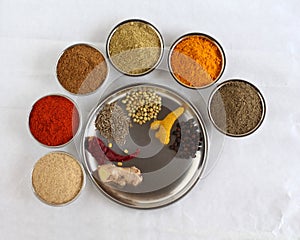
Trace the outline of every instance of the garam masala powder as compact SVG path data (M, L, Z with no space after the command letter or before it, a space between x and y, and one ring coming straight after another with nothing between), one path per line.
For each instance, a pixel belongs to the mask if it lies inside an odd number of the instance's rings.
M100 87L106 78L108 73L108 67L105 59L101 52L93 47L89 45L85 44L77 44L67 48L63 53L59 59L57 65L56 70L57 78L61 85L68 91L74 94L87 94L93 92Z
M209 106L210 115L214 124L224 133L231 136L244 136L253 132L262 123L265 113L265 103L258 89L251 84L243 80L228 80L219 85L212 94Z

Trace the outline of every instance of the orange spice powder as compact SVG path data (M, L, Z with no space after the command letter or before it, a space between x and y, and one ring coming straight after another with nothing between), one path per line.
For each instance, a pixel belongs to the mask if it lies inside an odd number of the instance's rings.
M220 50L216 44L211 40L204 36L198 35L191 35L184 38L180 42L176 44L171 54L170 62L171 70L176 79L184 85L191 87L204 87L211 84L218 79L222 71L223 67L223 56Z

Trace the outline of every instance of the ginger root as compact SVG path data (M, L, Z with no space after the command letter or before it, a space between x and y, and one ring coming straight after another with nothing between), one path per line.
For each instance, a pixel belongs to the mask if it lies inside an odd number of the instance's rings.
M178 118L183 114L184 110L184 108L182 107L178 107L177 109L170 113L162 120L157 120L153 121L150 127L153 130L158 130L155 135L155 137L159 139L162 144L167 145L170 141L171 129L173 125L177 118Z
M127 167L123 168L124 167L118 167L113 164L106 164L102 165L99 165L97 169L100 180L105 183L109 183L112 182L120 186L131 185L136 186L142 182L143 178L141 175L141 171L137 168L135 166L131 167Z

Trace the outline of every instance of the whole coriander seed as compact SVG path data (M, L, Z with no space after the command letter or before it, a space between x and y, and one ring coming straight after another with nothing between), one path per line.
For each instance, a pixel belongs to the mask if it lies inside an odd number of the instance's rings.
M154 90L146 89L143 88L139 89L130 91L122 101L123 104L125 104L127 112L128 112L128 116L132 118L133 122L137 123L141 125L151 120L152 119L156 119L157 116L161 109L161 104L162 98L156 94Z

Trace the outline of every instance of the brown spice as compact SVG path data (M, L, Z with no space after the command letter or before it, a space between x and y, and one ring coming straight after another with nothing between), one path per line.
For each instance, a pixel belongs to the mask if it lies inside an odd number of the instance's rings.
M198 88L207 86L211 84L219 78L222 72L224 64L223 63L224 59L222 54L219 48L216 43L209 38L205 36L199 35L187 35L181 40L176 44L171 53L170 62L171 70L175 78L181 83L186 86Z
M259 92L253 85L244 81L238 80L234 80L232 81L228 81L223 85L213 94L210 105L210 113L213 120L219 129L229 135L238 136L245 135L256 129L262 121L264 114L264 104Z
M68 91L75 94L85 94L90 93L94 91L101 86L107 75L108 69L105 59L101 53L96 49L88 45L84 44L78 44L70 47L66 49L60 58L57 64L57 77L62 86Z
M53 152L44 156L38 160L34 167L32 174L32 182L33 188L38 197L45 202L51 205L59 205L67 203L73 200L79 193L83 186L84 178L83 172L81 167L77 161L70 155L66 153L62 152Z

